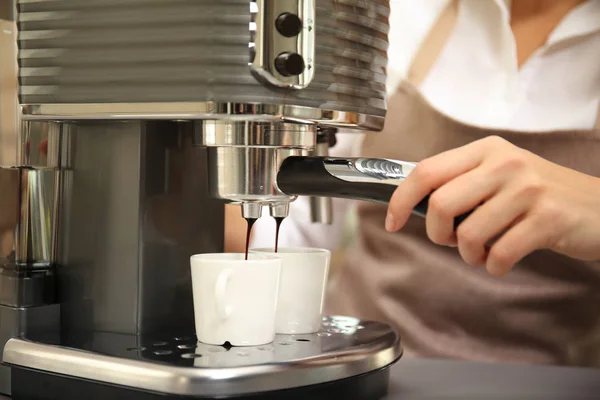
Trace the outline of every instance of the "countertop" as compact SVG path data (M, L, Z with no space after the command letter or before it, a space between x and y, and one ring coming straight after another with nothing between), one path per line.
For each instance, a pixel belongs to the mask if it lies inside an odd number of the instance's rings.
M600 369L590 369L526 365L490 364L445 360L414 360L402 359L391 369L390 390L386 400L454 399L467 400L512 399L552 400L557 399L600 399ZM0 400L11 400L7 397L0 396Z
M562 399L600 399L600 369L591 369L530 365L487 364L445 360L401 360L392 369L389 395L386 400L404 400L448 398L466 400L507 399L541 399L545 400Z

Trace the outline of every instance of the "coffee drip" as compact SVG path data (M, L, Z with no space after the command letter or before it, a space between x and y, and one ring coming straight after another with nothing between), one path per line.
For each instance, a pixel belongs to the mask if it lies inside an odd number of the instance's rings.
M246 218L247 224L246 246L245 247L245 260L248 260L249 245L250 241L251 233L253 226L257 220L256 218ZM275 246L274 248L276 254L278 251L278 245L280 228L283 221L285 217L274 217L276 224Z
M245 260L248 260L249 245L250 241L251 234L252 228L255 223L257 220L257 218L246 218L247 224L247 231L245 249Z
M278 245L280 228L282 223L284 219L284 217L274 217L274 218L276 222L276 228L275 245L274 250L276 254L278 251Z

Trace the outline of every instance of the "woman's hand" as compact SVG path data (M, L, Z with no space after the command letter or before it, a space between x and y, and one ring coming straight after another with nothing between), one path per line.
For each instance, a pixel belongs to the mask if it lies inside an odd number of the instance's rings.
M490 274L500 276L505 274L522 258L539 249L550 249L574 258L589 260L600 259L600 179L552 163L497 137L489 137L459 148L442 153L421 162L395 192L389 205L386 227L387 231L397 231L404 225L418 202L431 193L426 221L427 234L435 244L458 247L461 257L472 266L485 265ZM472 210L474 212L453 231L453 218Z

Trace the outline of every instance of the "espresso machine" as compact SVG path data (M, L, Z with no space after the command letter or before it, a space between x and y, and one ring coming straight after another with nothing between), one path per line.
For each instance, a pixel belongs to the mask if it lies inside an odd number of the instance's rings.
M399 181L413 166L385 160L340 160L325 158L335 131L377 131L383 128L390 2L381 0L0 0L0 348L4 357L0 372L0 392L18 399L133 398L378 398L386 394L389 368L402 354L399 335L387 324L341 316L325 316L321 331L311 335L279 335L271 345L254 348L229 348L199 344L195 339L189 258L191 254L224 251L224 202L238 204L244 218L259 218L265 206L273 217L286 217L290 203L299 195L313 195L314 222L330 221L328 192L309 178L324 173L355 184L353 190L339 189L340 196L387 201L392 185L371 193L374 181Z

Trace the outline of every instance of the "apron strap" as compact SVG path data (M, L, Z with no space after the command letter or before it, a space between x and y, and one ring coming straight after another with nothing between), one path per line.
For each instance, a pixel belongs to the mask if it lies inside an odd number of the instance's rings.
M459 0L451 0L445 8L440 14L415 55L410 66L406 80L417 87L424 81L432 67L435 63L446 43L455 25L457 19L458 13Z

